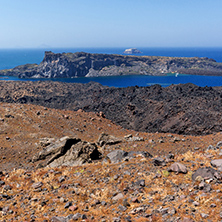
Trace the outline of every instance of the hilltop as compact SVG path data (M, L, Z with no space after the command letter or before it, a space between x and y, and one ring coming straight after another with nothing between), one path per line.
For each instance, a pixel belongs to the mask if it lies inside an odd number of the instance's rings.
M192 58L184 57L171 57L149 56L128 56L113 54L94 54L82 52L70 53L58 53L56 54L50 51L47 51L43 60L39 65L35 64L27 64L15 67L16 68L5 70L1 70L0 75L17 76L20 78L62 78L85 77L110 76L127 75L165 75L168 73L177 73L201 75L222 75L222 63L217 63L214 59L193 57Z

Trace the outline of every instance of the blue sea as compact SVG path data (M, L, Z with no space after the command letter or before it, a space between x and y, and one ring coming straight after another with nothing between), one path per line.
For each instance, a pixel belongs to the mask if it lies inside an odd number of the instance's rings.
M178 74L180 75L176 76L174 74L170 74L166 76L137 76L139 75L128 76L97 77L89 78L84 77L68 79L63 78L59 79L19 79L15 77L1 77L0 75L0 80L29 81L40 81L38 80L49 81L74 82L79 83L87 83L91 81L95 81L100 83L103 85L118 87L139 86L148 86L156 84L160 84L161 86L166 87L172 84L187 83L191 83L195 84L199 86L222 86L222 77L216 76L208 76L186 75ZM19 65L30 63L35 63L39 64L43 60L45 51L51 51L55 53L70 52L78 52L80 51L92 53L115 54L119 54L123 55L125 48L57 48L51 49L0 49L0 69L9 69ZM220 48L138 48L142 53L136 55L141 56L145 55L152 56L159 56L182 57L206 57L215 59L218 62L222 62L222 47Z

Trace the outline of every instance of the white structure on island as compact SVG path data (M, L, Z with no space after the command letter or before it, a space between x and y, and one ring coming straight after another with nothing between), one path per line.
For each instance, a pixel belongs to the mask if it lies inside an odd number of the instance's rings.
M124 52L124 54L136 54L141 53L141 51L135 48L128 48L130 49L126 49Z

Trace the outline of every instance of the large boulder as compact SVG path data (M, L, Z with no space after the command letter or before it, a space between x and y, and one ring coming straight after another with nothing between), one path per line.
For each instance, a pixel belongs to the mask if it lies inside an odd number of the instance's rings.
M107 158L112 162L110 163L117 163L134 158L138 157L139 156L146 158L149 158L153 156L149 153L145 151L136 151L138 152L132 151L128 152L121 150L115 150L107 154Z
M66 166L71 166L80 165L87 162L91 162L93 160L99 159L101 154L99 152L95 143L90 143L82 140L78 138L74 138L64 137L60 139L50 143L47 147L43 147L42 151L41 151L33 157L33 162L35 162L41 160L46 160L44 165L47 166L51 167Z
M178 175L178 173L182 173L186 174L187 173L187 169L185 165L184 165L180 163L176 162L174 163L169 167L168 171L171 172L176 172Z
M195 171L192 176L192 180L194 180L194 182L197 178L198 177L206 180L209 179L219 179L221 178L217 170L214 169L210 167L203 167L205 168L200 168Z
M99 146L108 145L113 145L119 143L123 142L121 141L123 140L112 135L107 134L103 132L104 133L101 133L99 137L97 142Z
M126 152L122 150L115 150L113 151L108 154L107 155L108 159L112 162L110 163L118 163L122 161L128 156L128 152Z
M211 161L211 165L214 167L221 167L222 165L222 159L216 159Z

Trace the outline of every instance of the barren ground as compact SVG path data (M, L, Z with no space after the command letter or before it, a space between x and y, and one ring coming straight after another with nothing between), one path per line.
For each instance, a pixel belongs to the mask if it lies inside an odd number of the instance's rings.
M219 149L206 151L209 145L215 146L222 138L222 134L218 133L202 136L179 135L168 133L146 133L127 130L94 113L87 113L80 110L75 111L52 109L34 105L0 103L0 110L0 221L68 221L67 216L71 214L75 215L78 221L193 221L220 221L222 216L221 205L222 192L220 180L204 181L206 187L211 186L207 190L199 188L201 181L193 181L190 176L200 167L210 166L210 160L220 158ZM37 169L38 164L31 161L34 154L40 151L38 143L41 138L60 138L64 136L77 137L90 142L96 142L102 131L120 138L130 134L144 138L144 141L136 141L132 142L124 141L120 144L102 147L103 158L90 164L86 164L81 166ZM115 149L121 149L125 151L147 151L155 157L166 157L169 153L174 154L174 159L168 160L165 166L154 166L152 158L146 158L138 156L128 161L114 164L103 160L106 154ZM185 165L189 171L185 174L168 172L168 168L174 162L179 162ZM39 186L35 184L42 182Z

